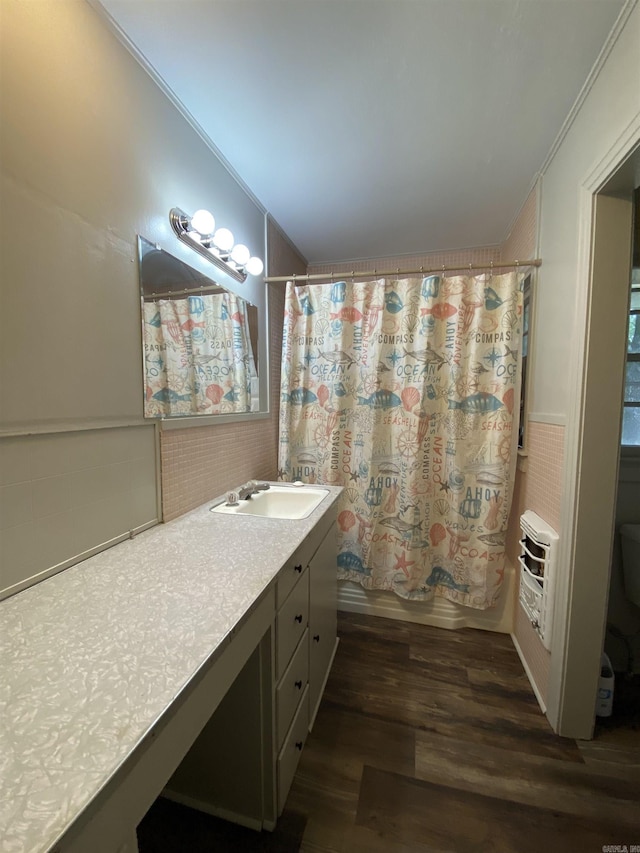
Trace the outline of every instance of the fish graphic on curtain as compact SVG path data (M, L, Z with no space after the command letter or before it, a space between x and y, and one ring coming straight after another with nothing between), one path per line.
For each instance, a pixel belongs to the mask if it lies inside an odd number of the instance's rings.
M279 465L282 478L344 486L338 511L338 577L371 589L392 591L403 598L428 600L436 595L482 610L495 604L504 574L504 544L512 490L515 445L514 402L519 394L522 297L517 273L497 276L457 276L286 287L281 391Z
M257 376L248 327L245 302L229 292L145 302L143 312L143 330L145 353L145 376L146 382L145 413L147 417L245 412L251 409L251 380Z

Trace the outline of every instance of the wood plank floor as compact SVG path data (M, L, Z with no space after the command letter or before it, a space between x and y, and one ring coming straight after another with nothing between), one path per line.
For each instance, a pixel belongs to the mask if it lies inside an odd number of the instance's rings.
M274 833L255 833L159 799L138 828L140 853L205 853L233 851L271 853L525 853L601 852L603 845L640 845L640 730L637 717L628 714L598 727L594 741L579 742L555 736L541 712L509 636L473 630L450 631L354 614L339 613L340 646L314 728L309 737L284 812Z

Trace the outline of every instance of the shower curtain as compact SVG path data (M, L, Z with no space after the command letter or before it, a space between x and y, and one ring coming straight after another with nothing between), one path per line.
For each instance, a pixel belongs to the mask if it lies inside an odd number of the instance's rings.
M521 276L513 273L497 276L459 276L299 286L286 285L280 420L279 466L281 478L345 486L338 510L338 578L357 582L367 589L389 590L406 599L428 600L435 595L481 610L495 604L504 574L504 546L512 487L517 433L513 412L518 410L522 305Z
M252 380L257 376L248 327L246 302L229 292L146 301L143 310L146 388L145 416L213 414L251 411Z

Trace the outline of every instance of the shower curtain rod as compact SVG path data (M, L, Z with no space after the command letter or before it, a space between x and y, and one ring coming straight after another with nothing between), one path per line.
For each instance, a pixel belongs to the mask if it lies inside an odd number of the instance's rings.
M482 264L466 264L454 266L443 265L436 267L405 270L398 269L386 271L380 270L358 271L342 271L326 273L280 276L268 276L263 279L267 283L287 282L291 281L295 284L318 280L328 280L383 276L398 275L422 275L448 271L479 270L488 270L492 271L496 269L511 268L539 267L542 263L542 259L532 259L523 261L514 260L509 262Z
M147 293L143 293L143 301L156 301L159 299L167 298L169 299L186 297L192 295L213 295L227 293L226 289L215 285L191 288L187 288L175 290L170 290Z

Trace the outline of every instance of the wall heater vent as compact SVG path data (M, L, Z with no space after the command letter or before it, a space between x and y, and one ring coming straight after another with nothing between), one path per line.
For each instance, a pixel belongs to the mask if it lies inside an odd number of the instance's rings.
M553 621L553 605L558 543L559 535L534 512L528 510L521 516L520 523L522 535L520 542L520 582L519 601L546 649L550 650Z

